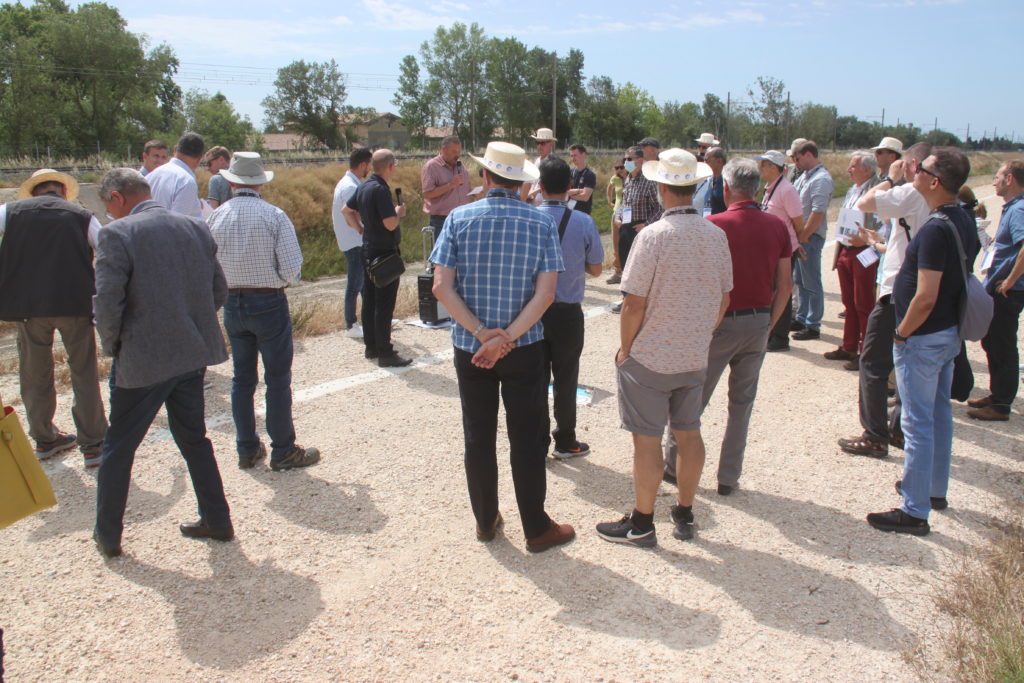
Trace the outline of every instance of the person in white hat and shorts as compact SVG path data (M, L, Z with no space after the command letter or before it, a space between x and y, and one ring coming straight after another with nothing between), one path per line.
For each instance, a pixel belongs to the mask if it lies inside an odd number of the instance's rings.
M552 129L548 128L539 128L531 138L536 142L537 156L534 162L534 167L539 167L540 163L549 157L554 155L555 144L557 140ZM520 190L522 199L538 207L543 200L539 180L529 184L523 183Z

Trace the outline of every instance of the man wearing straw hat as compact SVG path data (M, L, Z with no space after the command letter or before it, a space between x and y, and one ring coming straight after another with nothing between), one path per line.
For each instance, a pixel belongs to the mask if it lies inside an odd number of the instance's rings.
M715 137L713 133L705 132L700 135L695 141L697 144L697 159L700 163L705 161L705 155L708 149L715 147L720 145L720 141Z
M539 167L540 163L554 154L554 150L557 139L554 135L553 130L549 128L539 128L531 138L536 142L537 156L534 162L534 167ZM532 204L539 206L543 199L541 193L539 181L529 184L523 183L520 192L522 199Z
M620 322L621 346L616 356L619 409L622 426L633 435L636 507L619 521L597 524L597 532L604 540L650 548L657 544L653 520L656 495L663 475L662 434L669 425L678 444L677 473L679 484L676 505L672 506L673 535L682 541L692 537L694 521L692 507L704 460L704 446L700 432L703 386L706 378L712 334L728 308L733 281L731 257L726 233L697 214L691 203L697 182L713 174L710 168L683 149L664 150L657 161L647 161L642 168L643 175L655 184L664 210L661 219L646 226L637 236L620 285L625 295Z
M543 330L539 320L554 299L559 272L565 270L556 225L550 215L519 201L520 184L539 179L538 167L527 161L524 149L505 142L489 142L484 157L473 157L483 168L488 193L484 199L451 211L429 260L435 265L433 291L457 323L453 329L454 361L462 405L465 446L464 462L478 540L491 541L502 523L498 503L498 476L496 446L499 392L505 408L512 474L521 521L529 552L539 552L570 541L576 533L570 524L556 524L545 511L548 415Z
M266 388L266 428L271 441L270 467L276 471L310 466L320 460L319 450L297 445L292 413L291 372L293 357L292 323L284 287L299 281L302 257L293 225L284 212L260 198L259 188L274 178L273 171L265 171L259 153L238 152L233 155L230 167L219 172L230 184L234 195L231 200L214 211L209 220L210 231L217 243L217 256L226 276L229 293L224 305L224 324L232 350L233 370L231 397L239 468L250 469L266 455L266 448L257 435L253 397L258 383L257 355L262 358Z
M42 460L75 446L76 435L63 433L53 423L56 405L52 348L55 330L59 331L67 354L74 397L71 413L77 429L77 440L88 468L97 466L107 423L99 386L91 297L95 290L93 255L101 225L89 211L74 202L78 195L78 184L72 176L49 169L40 169L21 185L17 200L0 208L0 320L16 321L21 393L31 437L36 441L35 453Z

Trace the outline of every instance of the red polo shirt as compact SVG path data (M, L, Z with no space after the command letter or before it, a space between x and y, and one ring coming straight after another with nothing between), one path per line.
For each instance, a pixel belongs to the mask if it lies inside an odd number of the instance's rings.
M729 245L733 268L733 284L728 311L735 311L767 307L772 303L773 286L778 260L792 255L787 226L777 217L762 211L757 203L750 200L732 203L725 212L712 215L706 218L725 232Z

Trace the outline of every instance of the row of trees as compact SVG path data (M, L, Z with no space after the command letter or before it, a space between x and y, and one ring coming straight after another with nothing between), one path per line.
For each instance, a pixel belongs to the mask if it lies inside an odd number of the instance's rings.
M143 37L129 32L117 8L95 1L72 9L62 0L37 0L30 8L20 4L0 4L0 157L38 156L48 150L52 156L83 157L100 151L138 154L144 141L157 135L173 140L185 129L202 130L212 143L242 148L254 130L251 122L239 115L223 95L194 90L183 92L173 79L180 65L170 45L149 46Z

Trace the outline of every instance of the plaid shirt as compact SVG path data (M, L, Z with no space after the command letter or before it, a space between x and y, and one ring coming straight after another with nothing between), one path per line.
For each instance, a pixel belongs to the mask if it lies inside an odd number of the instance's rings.
M440 237L430 257L431 262L456 271L455 290L487 328L506 328L519 314L534 295L536 275L545 272L562 272L564 268L556 225L549 215L519 200L517 193L502 189L491 189L485 199L454 209L446 220ZM473 353L481 346L470 331L457 324L452 329L453 346ZM539 321L517 340L518 347L542 340L543 328Z
M208 223L218 248L217 256L224 271L229 288L280 288L299 281L303 259L294 228L284 211L264 201L257 192L250 189L238 189L232 200L217 208L210 217Z
M656 183L648 179L641 172L634 176L627 176L623 196L623 205L631 208L631 223L650 223L657 219L661 212L660 205L658 201L658 191Z

